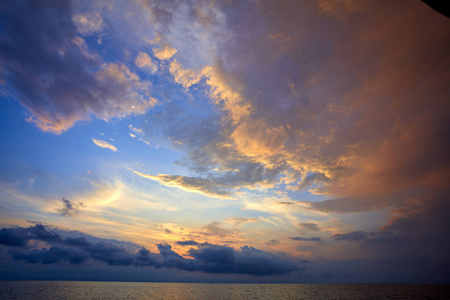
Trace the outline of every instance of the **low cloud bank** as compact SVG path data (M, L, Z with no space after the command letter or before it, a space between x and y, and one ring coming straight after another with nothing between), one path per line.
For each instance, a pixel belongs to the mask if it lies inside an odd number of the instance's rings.
M103 240L81 235L77 236L65 236L51 230L46 226L39 224L27 228L17 227L0 229L0 245L6 247L14 260L21 260L30 263L50 264L59 263L68 263L74 265L80 265L88 261L94 261L107 264L111 266L127 266L165 268L174 268L187 271L201 271L207 273L224 273L247 274L256 276L279 275L286 274L299 269L295 262L290 257L284 257L246 246L242 247L238 250L231 247L191 241L189 243L180 241L176 244L187 246L192 246L188 251L188 255L193 258L186 258L172 250L172 246L168 244L157 244L159 253L153 253L144 247L136 252L120 242L112 240ZM45 247L36 247L39 242L45 243ZM135 250L139 247L135 245Z

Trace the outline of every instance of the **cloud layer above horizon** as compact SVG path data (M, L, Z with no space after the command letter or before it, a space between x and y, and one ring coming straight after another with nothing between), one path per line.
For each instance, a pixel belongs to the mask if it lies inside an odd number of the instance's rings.
M419 1L242 1L62 1L18 1L0 5L0 85L5 117L1 124L6 147L2 152L0 205L5 247L26 247L10 257L27 262L80 264L90 258L110 263L90 246L71 245L63 238L51 245L24 227L24 220L43 222L62 228L78 228L89 235L127 241L143 247L122 253L131 266L149 259L148 266L214 273L297 276L299 282L310 274L315 281L355 281L354 273L370 281L447 282L449 259L444 255L450 244L442 238L450 229L447 219L450 170L450 144L450 19ZM313 261L298 269L290 268L289 259ZM321 274L342 274L331 278ZM255 272L257 264L266 268Z

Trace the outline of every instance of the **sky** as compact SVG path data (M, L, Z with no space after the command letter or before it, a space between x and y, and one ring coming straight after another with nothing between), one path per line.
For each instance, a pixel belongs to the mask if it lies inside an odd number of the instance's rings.
M450 19L420 1L307 0L303 1L236 0L196 1L139 0L125 1L19 0L0 3L0 279L99 280L187 282L245 282L354 283L359 282L450 283L450 198Z

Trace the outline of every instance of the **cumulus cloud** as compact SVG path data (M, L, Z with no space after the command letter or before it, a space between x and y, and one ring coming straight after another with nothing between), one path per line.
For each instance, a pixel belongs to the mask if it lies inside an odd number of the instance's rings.
M152 60L148 54L144 52L139 52L137 57L136 58L135 63L137 67L147 70L151 73L155 73L158 69L158 67Z
M18 1L13 4L1 7L2 42L0 51L1 75L14 90L14 96L29 112L29 121L35 123L41 130L59 134L70 128L77 122L90 119L91 115L104 119L143 113L154 104L150 98L150 82L141 80L123 64L102 63L100 57L89 49L84 40L76 35L78 27L84 34L89 34L104 26L99 15L94 14L89 17L79 15L74 17L74 7L71 1L60 1L53 3Z
M174 268L187 271L199 271L209 273L222 273L247 274L255 276L265 276L287 274L299 269L296 262L288 257L283 257L247 246L242 247L238 250L225 246L213 245L206 243L199 243L192 241L176 242L180 245L197 247L189 249L188 253L191 258L185 258L172 250L172 246L168 244L157 244L158 253L153 253L145 248L130 243L126 244L112 240L104 240L88 236L89 240L84 236L65 237L48 229L42 225L36 225L28 228L1 228L0 233L0 245L10 248L9 252L14 260L21 260L30 263L51 264L67 262L73 265L80 265L89 261L97 261L112 266L128 266L166 268ZM43 241L51 247L30 248L30 240ZM60 230L65 236L68 232Z
M117 148L108 142L104 141L105 140L100 140L93 138L92 141L98 146L102 148L110 149L111 150L115 152L117 151Z
M177 53L177 49L174 48L169 46L170 45L164 45L163 47L159 48L154 48L153 50L154 54L158 59L163 60L167 60L169 59Z
M175 60L173 60L170 64L169 70L172 75L174 76L175 82L176 82L181 85L186 89L190 87L195 84L199 83L202 78L202 74L195 71L196 70L190 69L185 69L180 63Z

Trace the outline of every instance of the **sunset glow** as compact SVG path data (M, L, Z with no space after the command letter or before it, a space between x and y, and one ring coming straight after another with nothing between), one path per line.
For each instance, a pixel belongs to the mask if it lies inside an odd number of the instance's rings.
M449 283L450 181L450 19L420 1L319 0L315 1L195 1L138 0L128 1L33 1L19 0L0 3L0 136L2 143L0 161L0 279L39 279L212 282L402 282Z

